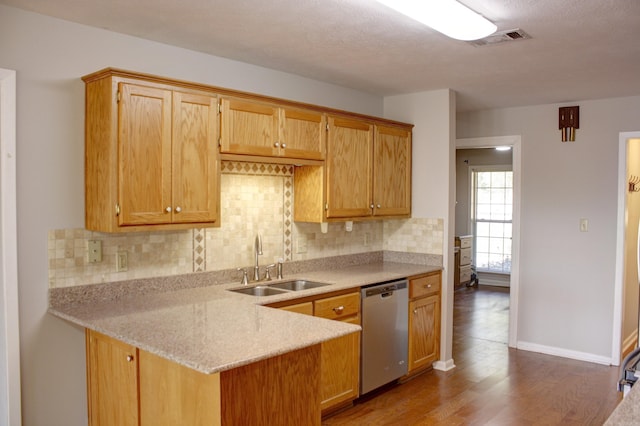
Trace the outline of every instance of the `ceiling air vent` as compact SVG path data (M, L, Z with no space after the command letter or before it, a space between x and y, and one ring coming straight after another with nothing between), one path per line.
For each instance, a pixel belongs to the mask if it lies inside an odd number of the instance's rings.
M491 35L481 39L470 41L467 42L477 47L481 46L492 45L501 43L527 39L532 38L527 33L520 29L512 29L496 32Z

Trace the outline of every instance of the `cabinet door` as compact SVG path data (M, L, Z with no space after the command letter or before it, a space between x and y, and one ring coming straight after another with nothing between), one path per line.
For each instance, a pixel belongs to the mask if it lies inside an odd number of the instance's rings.
M220 171L218 154L216 117L217 99L209 96L174 92L173 97L173 129L172 148L173 152L172 173L173 190L172 197L172 223L215 222L219 220L219 175Z
M280 111L280 135L279 142L282 156L292 158L323 160L325 156L326 119L324 114L312 111L282 108Z
M371 215L372 188L372 178L373 126L367 122L349 119L328 117L329 129L327 145L326 174L327 184L327 218L340 218L361 217Z
M220 151L224 153L245 154L263 156L275 156L279 155L279 149L275 145L278 135L278 108L274 106L236 99L225 98L221 99L221 136Z
M204 374L194 370L145 351L139 350L140 363L139 367L140 383L140 426L171 426L178 425L201 426L217 426L221 424L220 415L221 411L220 374Z
M408 370L410 372L416 369L428 366L438 359L439 355L440 307L439 295L435 295L415 300L409 303L409 363Z
M374 205L374 215L387 216L409 215L411 210L411 131L406 129L383 126L376 126L374 149L374 179L373 183L374 193L373 199Z
M321 348L321 411L357 398L359 393L359 364L360 342L360 333L356 332L351 334L323 342Z
M138 361L136 348L98 333L87 330L86 335L87 373L87 386L89 405L89 426L111 425L132 426L138 426Z
M121 83L119 89L120 94L119 111L119 145L118 149L119 163L119 177L118 182L120 207L119 226L170 223L171 215L166 212L166 208L171 205L171 105L172 91L162 89Z

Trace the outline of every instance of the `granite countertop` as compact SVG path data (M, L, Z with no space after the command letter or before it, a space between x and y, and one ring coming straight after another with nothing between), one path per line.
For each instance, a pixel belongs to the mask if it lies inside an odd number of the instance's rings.
M369 284L411 276L442 269L438 266L421 265L390 262L373 263L327 270L319 270L285 276L285 280L304 279L329 283L324 287L270 296L258 297L226 291L231 288L241 287L238 283L210 285L174 290L170 289L144 294L134 292L119 294L117 299L84 297L80 300L57 296L55 303L50 304L49 313L86 328L97 331L206 374L223 371L295 350L358 331L360 326L266 307L261 305L358 287ZM180 283L184 283L185 277L180 277Z
M609 426L636 425L640 424L640 384L632 387L607 420L604 425Z

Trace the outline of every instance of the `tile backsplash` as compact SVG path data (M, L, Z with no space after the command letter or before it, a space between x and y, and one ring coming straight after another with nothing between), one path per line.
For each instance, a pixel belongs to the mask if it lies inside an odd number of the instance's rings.
M221 227L174 231L165 231L112 234L95 232L82 229L49 230L48 243L49 265L49 288L57 288L116 281L254 266L254 246L255 234L261 234L263 242L263 255L259 257L260 265L272 264L281 258L285 261L309 260L325 257L385 250L403 252L443 255L443 219L417 219L353 222L352 231L346 231L344 223L329 223L327 233L322 233L319 224L294 223L292 218L293 200L293 166L235 162L223 162L221 181ZM102 262L88 263L88 240L100 240L102 244ZM128 258L128 271L116 272L116 253L126 251Z

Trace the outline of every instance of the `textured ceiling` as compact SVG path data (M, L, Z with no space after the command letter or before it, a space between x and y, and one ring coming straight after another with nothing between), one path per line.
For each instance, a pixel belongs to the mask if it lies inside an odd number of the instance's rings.
M447 88L457 91L459 111L636 95L640 95L640 0L461 0L468 6L497 24L499 31L520 28L530 35L531 39L480 47L448 38L370 0L12 0L0 0L5 4L51 16L300 75L381 95L390 95Z

